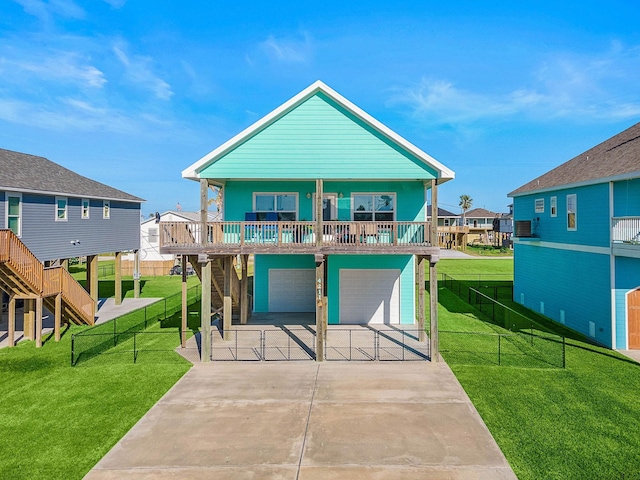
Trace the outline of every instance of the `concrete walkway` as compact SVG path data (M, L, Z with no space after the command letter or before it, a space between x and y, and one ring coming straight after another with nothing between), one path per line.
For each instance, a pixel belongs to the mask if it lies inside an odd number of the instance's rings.
M618 352L633 360L640 363L640 350L617 350L617 352Z
M171 478L259 479L263 478L312 480L319 479L516 479L515 475L470 401L446 364L425 362L303 362L220 362L195 365L114 447L85 478L89 480Z

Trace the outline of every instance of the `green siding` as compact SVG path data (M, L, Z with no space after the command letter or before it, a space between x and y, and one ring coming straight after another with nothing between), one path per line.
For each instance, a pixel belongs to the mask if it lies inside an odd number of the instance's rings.
M351 198L352 192L365 193L396 193L396 220L401 221L425 221L425 191L422 181L333 182L328 180L323 187L325 193L342 194L344 198L338 198L338 220L347 221L351 220ZM224 201L224 219L228 221L243 221L245 212L253 212L253 192L279 192L298 193L298 219L302 221L313 221L313 194L309 199L306 194L315 192L315 181L228 181L225 186Z
M201 178L228 179L236 178L253 179L313 179L317 178L332 179L432 179L438 177L435 170L376 131L319 92L244 142L236 148L199 172Z
M414 257L410 255L329 255L328 260L328 324L339 324L340 313L339 308L339 300L340 290L339 273L340 269L400 269L400 324L415 324L415 289L414 266Z
M315 269L315 260L313 255L255 255L254 272L254 312L268 312L269 302L269 269Z

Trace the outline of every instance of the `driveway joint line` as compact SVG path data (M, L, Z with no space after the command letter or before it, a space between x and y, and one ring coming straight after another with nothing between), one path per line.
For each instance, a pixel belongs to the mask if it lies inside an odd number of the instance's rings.
M318 364L316 368L316 373L314 381L314 385L310 403L307 418L300 454L297 472L296 473L296 480L298 480L300 472L302 462L309 428L311 412L312 410L315 394L317 390L317 383L319 372L320 365Z

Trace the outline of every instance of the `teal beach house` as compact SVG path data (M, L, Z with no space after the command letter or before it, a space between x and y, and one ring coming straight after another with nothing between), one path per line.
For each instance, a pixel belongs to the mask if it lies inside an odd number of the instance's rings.
M249 322L250 315L265 312L315 312L317 325L371 324L406 325L424 322L424 308L416 307L424 296L426 263L434 280L438 258L437 221L428 217L428 211L437 211L437 185L455 177L452 171L347 100L319 80L183 171L182 177L200 182L202 222L161 223L161 251L193 257L203 283L203 315L219 307L223 317L223 329L229 330L234 313L241 324ZM212 223L205 221L211 186L221 188L224 221ZM252 293L248 291L246 269L249 255L254 255L254 277ZM232 264L237 257L245 274L237 277ZM430 296L433 312L437 303L437 290ZM210 305L206 294L211 290Z
M515 236L514 245L514 300L611 348L618 349L640 349L640 122L508 194L514 199Z

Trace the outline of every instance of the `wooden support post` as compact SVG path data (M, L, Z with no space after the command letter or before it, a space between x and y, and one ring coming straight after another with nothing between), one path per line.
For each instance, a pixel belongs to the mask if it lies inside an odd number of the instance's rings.
M8 339L9 347L13 347L15 344L15 322L16 306L16 302L15 295L10 294L9 298L8 309Z
M69 269L69 259L67 258L61 260L61 264L62 268L63 268L68 271Z
M97 311L98 301L98 255L91 255L87 257L87 283L89 286L89 291L90 297L94 299Z
M34 331L34 308L33 299L29 298L24 299L23 315L23 334L24 338L31 340L35 340Z
M115 252L115 304L119 306L122 302L122 268L121 262L122 256L122 252Z
M42 331L43 309L43 301L42 297L38 297L34 300L35 330L35 334L36 348L40 348L42 345Z
M324 304L323 300L324 294L324 276L325 260L322 255L316 255L316 290L315 294L316 300L316 361L320 362L324 361L324 348L325 344L324 321Z
M323 228L323 208L322 210L323 202L323 179L316 179L316 244L318 247L322 246L323 236L324 233Z
M232 322L232 305L231 282L231 271L233 267L232 256L225 256L223 261L224 273L223 312L223 336L224 340L231 340L231 336L230 334Z
M248 319L248 307L249 309L248 300L248 255L243 254L241 257L241 274L242 276L240 284L240 323L243 325L247 323Z
M424 342L426 338L425 331L425 256L416 256L416 265L418 289L418 317L419 341Z
M182 294L181 298L182 302L181 317L181 347L184 348L186 347L186 335L188 315L187 302L188 301L187 296L187 256L182 254Z
M212 267L210 259L207 259L206 263L202 264L201 271L201 356L201 362L209 362L211 357L211 279L212 275L211 273Z
M438 292L437 269L438 256L432 254L429 259L429 271L430 293L430 343L431 361L439 362L438 325Z
M208 179L200 179L200 230L201 228L200 241L201 245L206 245L208 238L207 232L208 212Z
M140 255L139 250L136 250L134 254L134 271L133 275L134 281L134 298L140 298Z
M437 227L438 223L438 208L437 183L435 179L430 181L431 197L431 230L430 234L431 240L430 245L435 247L439 247L438 235L438 231Z
M55 298L54 326L54 333L55 341L59 343L61 336L62 312L62 294L58 293Z

